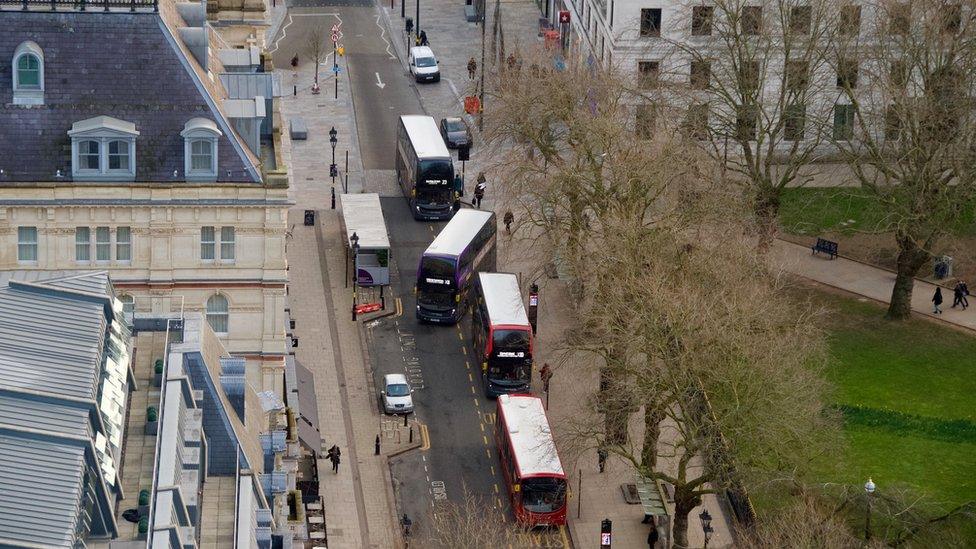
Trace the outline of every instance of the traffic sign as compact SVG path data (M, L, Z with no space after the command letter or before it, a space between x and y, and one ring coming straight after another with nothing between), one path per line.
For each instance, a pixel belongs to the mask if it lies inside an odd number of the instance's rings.
M332 28L331 26L331 31L332 33L336 33L339 32L341 24L333 24Z
M341 67L337 66L339 65L334 65L332 68L332 72L336 74L339 74L341 71Z
M331 39L333 43L337 43L339 39L339 35L336 33L332 33L331 38Z
M337 49L337 52L339 56L344 56L345 50L344 46L343 45L339 45Z
M570 23L570 11L566 10L561 10L559 13L559 22L562 23L566 24Z

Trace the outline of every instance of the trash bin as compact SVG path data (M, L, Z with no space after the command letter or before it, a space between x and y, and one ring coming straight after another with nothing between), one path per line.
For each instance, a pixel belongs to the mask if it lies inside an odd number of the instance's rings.
M934 265L934 275L937 280L942 280L952 276L952 268L953 258L949 256L941 256L936 259Z

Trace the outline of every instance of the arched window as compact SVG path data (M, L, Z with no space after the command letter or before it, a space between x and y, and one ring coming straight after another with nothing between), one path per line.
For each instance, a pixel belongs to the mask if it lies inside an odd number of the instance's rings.
M126 322L130 324L132 323L134 314L134 309L135 305L133 296L129 295L123 295L118 298L123 303L123 314Z
M184 151L185 157L184 168L187 181L213 181L217 180L218 160L218 140L222 135L214 121L205 118L197 117L186 122L181 135L184 139Z
M18 58L17 67L17 79L18 87L26 89L40 89L40 62L37 56L30 54L23 54Z
M39 46L33 41L24 41L17 47L11 60L12 65L13 103L17 105L40 105L44 103L44 91L45 87L44 70L44 58L43 53Z
M206 306L206 313L208 322L215 333L224 334L228 333L229 317L229 308L227 298L219 294L215 294L208 299Z

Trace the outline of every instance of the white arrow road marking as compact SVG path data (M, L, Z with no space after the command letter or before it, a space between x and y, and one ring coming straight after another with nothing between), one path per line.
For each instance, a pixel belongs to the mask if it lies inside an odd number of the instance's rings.
M382 82L380 76L378 72L375 73L377 82L376 83L377 86L382 89L385 88L385 83Z

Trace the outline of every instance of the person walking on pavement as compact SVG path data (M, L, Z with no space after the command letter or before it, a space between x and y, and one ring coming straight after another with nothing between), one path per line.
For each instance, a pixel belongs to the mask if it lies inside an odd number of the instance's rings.
M480 209L481 203L484 197L485 192L486 188L486 178L484 172L480 172L477 179L477 184L474 191L474 199L473 203L476 208Z
M338 473L338 469L340 462L341 451L337 445L333 445L329 450L329 458L332 463L333 472L336 474Z
M934 314L941 314L942 312L940 306L943 302L943 298L941 288L937 286L934 294L931 301L933 302L934 306Z
M963 289L963 283L960 279L956 284L953 289L954 299L951 308L955 308L961 304L965 310L966 306L963 303L964 296Z
M474 80L477 69L477 63L473 55L469 60L467 64L467 70L469 75L469 79Z
M659 535L656 528L652 522L651 528L649 534L647 538L647 542L650 549L656 549L656 545L659 538Z
M607 451L604 447L600 446L597 451L598 455L598 465L600 473L604 473L607 456Z
M549 385L553 374L552 373L550 365L548 363L544 363L544 364L540 371L540 376L543 383L543 388L544 392L549 393Z
M511 230L510 226L514 221L514 217L513 213L509 210L510 211L506 211L503 217L503 222L505 225L507 234L511 234Z
M968 306L968 298L969 292L967 283L964 281L960 281L962 293L962 303L964 311Z
M429 46L429 42L425 31L421 30L419 34L420 44L422 46Z

